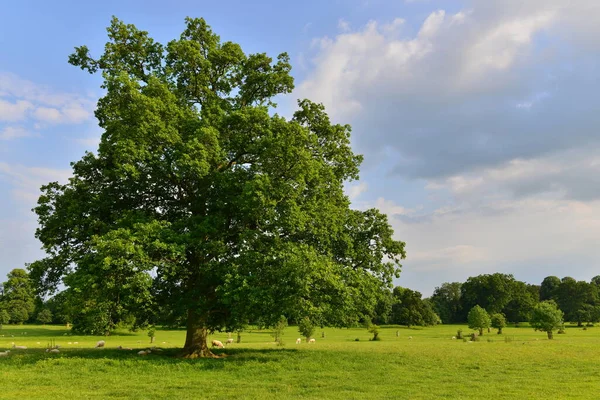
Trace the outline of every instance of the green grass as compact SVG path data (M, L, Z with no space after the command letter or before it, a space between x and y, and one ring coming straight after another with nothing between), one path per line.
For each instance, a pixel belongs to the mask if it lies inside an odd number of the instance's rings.
M382 342L371 342L365 329L325 329L327 337L322 340L320 329L315 335L317 343L296 345L295 340L299 335L294 327L287 328L284 335L285 346L277 347L266 330L242 334L242 344L234 344L223 351L229 357L207 360L185 360L173 357L184 340L184 331L157 331L156 345L166 349L164 353L139 357L136 351L118 351L117 345L141 350L150 344L145 332L120 334L108 337L64 336L68 331L64 327L46 326L5 326L0 332L0 351L11 348L11 343L28 346L28 350L12 350L10 356L0 358L0 399L108 399L276 399L287 398L334 399L426 399L437 398L462 399L503 398L507 399L596 398L600 395L600 328L568 328L566 335L555 335L554 341L547 340L546 335L527 327L504 329L504 335L485 333L480 342L470 343L450 339L459 327L470 333L466 326L443 326L421 329L386 327L381 329ZM61 345L61 353L54 355L43 352L50 339ZM95 342L102 339L108 343L104 349L94 349ZM225 341L227 334L217 334L213 337ZM507 343L504 337L514 338ZM394 335L400 329L400 338Z

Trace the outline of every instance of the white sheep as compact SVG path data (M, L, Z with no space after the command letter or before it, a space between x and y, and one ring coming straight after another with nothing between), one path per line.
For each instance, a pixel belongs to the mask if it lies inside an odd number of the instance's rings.
M131 348L125 348L120 345L116 348L119 350L134 350Z
M412 336L409 336L408 338L409 340L412 339Z
M79 343L77 342L72 342L76 345Z
M55 348L53 349L46 349L46 352L49 353L56 354L60 353L60 350Z
M71 345L72 343L73 342L68 342L68 345Z
M6 352L0 352L0 357L7 357L9 355L10 351L8 350L4 351Z
M212 343L212 347L216 347L215 346L218 348L224 348L224 346L221 342L217 340L213 340Z
M455 340L456 338L456 336L454 336L453 335L452 340Z
M99 341L98 341L95 347L96 348L103 348L105 345L105 341L101 340Z
M144 356L151 353L151 350L149 349L145 350L143 350L138 352L138 355Z
M234 341L234 339L230 338L228 340L227 338L226 344L232 344Z
M27 349L27 346L25 346L17 345L13 344L13 348L16 349L23 349L21 350Z
M317 341L313 338L311 338L308 343L314 343Z
M301 338L297 338L296 340L296 344L301 344L301 340L302 342Z

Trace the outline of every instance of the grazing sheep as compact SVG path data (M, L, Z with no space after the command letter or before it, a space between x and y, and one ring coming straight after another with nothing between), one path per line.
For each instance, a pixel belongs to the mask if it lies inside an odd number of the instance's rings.
M60 353L60 350L55 348L56 349L46 349L46 352L49 353L56 354Z
M230 338L228 340L227 338L226 344L232 344L234 341L234 339Z
M313 338L311 338L308 343L316 343L316 340Z
M456 338L456 336L454 336L453 335L452 340L455 340Z
M77 342L72 342L76 345L79 343Z
M149 349L145 350L143 350L138 352L138 355L144 356L151 353L151 350Z
M8 350L4 351L6 352L0 352L0 357L7 357L9 355L10 351Z
M215 346L218 348L224 348L224 346L221 342L217 340L213 340L212 343L212 347L216 347Z
M37 345L42 344L40 342L36 342L36 344L39 344Z
M73 342L68 342L69 345L73 344L71 343Z
M155 352L163 352L163 349L158 348L156 347L152 347L151 350Z
M297 338L296 340L296 344L301 344L301 338Z
M118 350L134 350L131 348L125 348L120 345L120 346L117 347Z
M13 348L16 349L27 349L27 346L22 346L13 344Z
M103 348L105 345L105 341L101 340L99 341L98 341L95 347L96 348Z
M412 339L412 336L409 336L408 338L409 340Z

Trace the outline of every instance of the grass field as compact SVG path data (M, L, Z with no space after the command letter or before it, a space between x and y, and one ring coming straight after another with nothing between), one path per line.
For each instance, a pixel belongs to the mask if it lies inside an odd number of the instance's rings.
M0 357L0 399L230 399L268 399L297 398L324 399L481 399L490 398L521 399L598 398L600 394L600 327L585 329L570 327L565 335L555 335L554 341L547 340L546 335L527 327L505 328L505 335L486 334L476 343L450 339L459 327L470 333L466 326L443 326L421 329L387 327L382 329L382 341L371 342L365 329L325 329L326 339L321 339L321 330L316 331L316 344L294 344L298 334L294 327L288 327L284 334L285 347L276 347L268 331L254 331L243 334L241 343L220 351L229 357L207 360L185 360L173 357L184 341L184 331L157 331L155 345L165 349L164 353L138 357L137 351L120 351L115 348L120 345L140 350L150 344L145 332L117 334L106 338L85 336L63 336L70 332L62 326L5 326L0 333L0 351L12 348L12 343L29 346L27 350L11 350L9 357ZM44 350L51 338L61 345L60 354L47 354ZM106 349L93 349L99 339L106 340ZM225 341L227 334L217 334L213 337Z

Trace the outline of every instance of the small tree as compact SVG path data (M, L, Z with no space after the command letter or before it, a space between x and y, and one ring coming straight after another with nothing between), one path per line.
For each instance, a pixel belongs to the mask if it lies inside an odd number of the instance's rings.
M279 345L283 345L283 343L281 339L284 330L288 325L287 319L283 316L281 316L279 320L273 327L273 331L271 334L274 338L276 343Z
M156 330L154 325L153 325L149 327L147 335L150 337L150 343L154 343L155 340L155 336Z
M467 319L469 328L474 329L479 329L479 336L483 335L483 329L488 328L491 324L491 320L489 315L486 310L477 305L469 311Z
M305 337L307 342L308 342L314 333L315 329L315 327L309 317L305 317L299 321L298 326L298 331L299 331L301 335Z
M37 321L43 324L44 325L51 322L53 317L51 312L47 309L43 309L38 313L37 317Z
M374 341L378 341L381 340L378 335L379 335L379 326L374 324L371 324L368 328L368 332L373 334L373 338L370 340Z
M497 335L498 334L502 334L502 330L506 325L506 319L504 315L500 313L496 313L491 316L491 326L496 329L498 329Z
M563 312L559 309L554 301L543 301L536 306L533 310L530 325L537 331L543 331L547 333L549 339L553 339L553 330L561 327L563 323Z
M10 317L9 313L5 310L4 309L0 309L0 329L2 329L2 327L4 324L8 324L10 321Z

